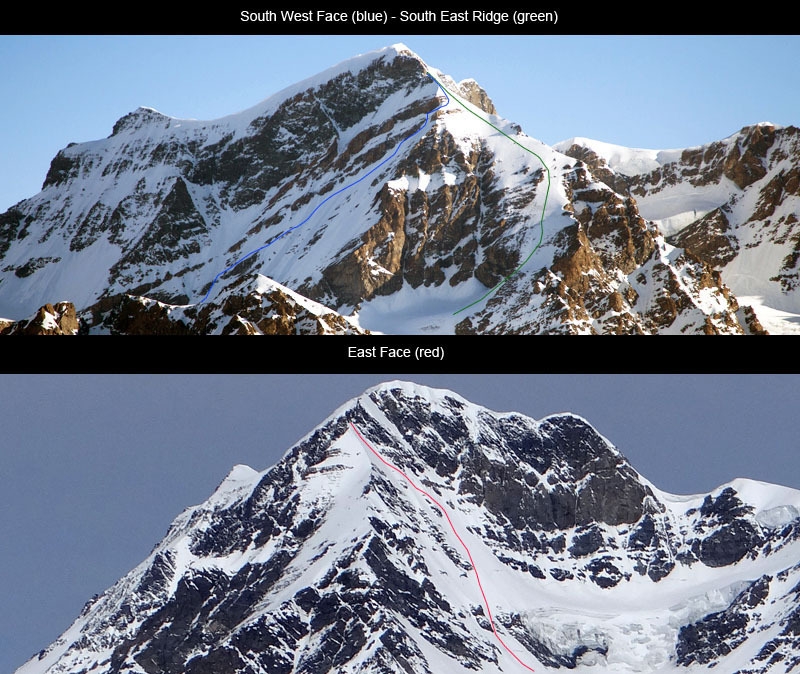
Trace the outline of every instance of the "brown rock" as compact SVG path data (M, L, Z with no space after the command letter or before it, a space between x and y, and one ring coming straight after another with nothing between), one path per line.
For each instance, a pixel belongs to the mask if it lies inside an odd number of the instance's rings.
M767 151L775 141L775 126L755 126L753 127L744 127L740 132L744 137L738 142L734 143L723 164L723 173L741 189L746 187L766 175L765 160Z
M7 335L77 335L81 327L77 317L74 305L70 302L60 302L55 305L47 304L39 308L32 318L16 322L3 320L0 324L0 334Z
M671 245L684 248L700 259L705 261L714 266L723 266L736 257L739 248L737 240L730 232L730 227L728 219L721 208L716 208L682 230L678 234L667 239Z
M469 102L484 111L490 114L497 114L495 107L485 90L474 80L468 79L459 83L459 87L463 97Z
M760 322L752 306L746 305L741 308L741 317L748 330L749 334L758 335L768 335L770 334L763 326Z

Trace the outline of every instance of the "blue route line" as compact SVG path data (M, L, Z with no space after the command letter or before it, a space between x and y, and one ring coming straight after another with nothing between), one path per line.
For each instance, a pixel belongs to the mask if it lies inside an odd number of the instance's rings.
M321 207L331 199L336 196L360 183L397 155L404 143L421 132L428 125L431 115L450 104L450 98L447 93L430 74L426 73L447 98L447 102L426 113L426 119L422 126L400 141L393 153L360 178L352 183L341 188L321 201L303 221L289 228L267 243L251 251L217 274L214 278L206 294L195 306L202 304L209 298L212 290L220 277L233 269L245 260L272 245L285 236L308 222Z

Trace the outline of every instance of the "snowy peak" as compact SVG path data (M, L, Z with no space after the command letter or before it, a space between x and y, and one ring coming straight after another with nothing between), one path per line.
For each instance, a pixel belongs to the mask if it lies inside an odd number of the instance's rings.
M270 308L262 301L267 283L282 289L282 332L373 332L413 334L613 333L734 334L765 332L753 304L741 305L735 291L763 297L791 312L799 289L795 229L797 223L794 132L765 124L746 128L735 137L690 150L635 150L577 138L551 149L499 114L488 94L472 79L457 81L434 68L401 43L351 58L266 98L249 109L210 121L173 118L143 106L119 119L108 138L67 146L53 159L41 192L0 215L0 315L17 321L54 299L71 301L86 322L81 331L126 333L132 327L177 332L270 334ZM159 320L129 321L119 305L134 302ZM768 249L769 275L757 264L763 254Z
M401 43L397 44L355 56L292 85L274 94L247 110L219 121L240 117L253 119L271 114L288 100L292 100L306 92L330 91L331 87L338 87L338 98L343 99L349 94L357 97L350 102L354 109L366 92L350 90L360 88L366 89L377 85L390 86L392 77L400 71L404 72L403 83L407 84L411 81L409 76L413 71L424 83L427 66L418 55ZM327 98L330 94L322 94Z
M134 294L177 305L201 300L214 277L260 245L265 246L295 226L296 235L272 246L259 262L271 266L269 277L292 288L322 281L320 273L358 233L347 227L332 227L325 238L326 223L347 210L344 199L336 201L308 227L300 228L312 211L335 192L351 185L388 155L403 138L411 134L437 105L435 84L427 77L425 64L409 51L388 48L356 57L288 88L245 111L210 122L173 119L144 106L118 120L110 138L69 146L55 156L41 193L2 218L5 245L0 244L0 252L17 262L4 265L2 315L28 315L36 306L22 312L19 304L30 305L34 287L60 287L82 310L106 295ZM284 244L304 250L322 237L321 254L310 254L300 266ZM356 221L373 222L372 198L362 193ZM365 272L371 284L380 280L379 266L370 258ZM304 296L319 301L324 295L305 291Z
M796 594L800 571L800 493L742 479L707 494L683 497L666 494L647 484L587 421L573 414L559 414L537 421L516 413L495 413L448 391L397 381L375 387L345 404L292 447L275 466L262 472L236 465L207 502L183 511L148 558L112 587L91 600L64 635L18 670L18 674L207 674L229 672L273 674L379 674L576 669L592 665L610 673L679 671L691 664L764 674L790 672L800 650Z
M421 58L402 43L398 43L394 45L355 56L269 96L247 110L204 123L212 125L223 123L229 125L233 122L236 126L266 114L270 114L276 106L304 91L315 89L332 80L340 80L347 75L356 75L372 67L377 63L392 61L397 57L409 58L421 64L422 68L427 68ZM135 131L148 124L159 124L171 120L190 123L199 121L191 119L186 120L170 117L148 106L141 106L119 119L115 124L111 136L116 135L122 131Z
M359 405L364 411L355 422L366 437L382 445L395 464L414 470L431 470L452 489L456 488L520 528L539 530L566 529L596 521L618 524L637 521L643 512L644 499L652 494L623 457L583 419L572 414L555 415L538 422L518 414L498 414L442 392L403 384L373 389ZM391 429L392 442L387 444L386 429Z
M570 156L574 156L579 153L586 155L582 160L590 164L592 154L607 167L623 175L635 175L652 171L656 169L663 164L676 159L680 154L681 150L658 150L631 148L582 137L575 137L555 144L554 149Z
M163 124L169 122L170 118L167 116L150 107L141 106L119 119L114 125L112 132L111 137L116 136L124 132L132 133L148 125Z

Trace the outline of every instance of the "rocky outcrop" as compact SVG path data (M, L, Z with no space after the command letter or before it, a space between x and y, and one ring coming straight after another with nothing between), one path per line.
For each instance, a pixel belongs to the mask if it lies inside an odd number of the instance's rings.
M767 153L775 141L775 127L771 125L758 125L743 128L740 133L740 141L732 145L723 165L723 174L737 185L741 190L767 175L766 166Z
M196 334L189 323L174 316L170 305L146 298L127 295L118 295L102 299L83 312L90 332L107 332L111 334L144 335L181 335Z
M14 239L24 239L27 233L25 227L27 222L33 221L33 217L27 217L20 211L13 207L6 212L0 214L0 256L4 255L7 251Z
M77 316L75 306L70 302L60 302L54 305L49 303L43 306L29 319L18 321L10 321L4 320L0 321L0 335L77 335L81 329L81 325Z
M675 246L684 248L696 257L716 267L723 266L736 257L739 247L736 237L732 235L729 221L724 211L718 207L682 230L675 236L667 238L668 242Z
M629 195L629 185L627 177L610 169L605 159L589 148L579 144L574 143L564 150L564 154L580 161L579 168L583 165L590 171L592 176L607 186L613 191L623 195Z
M771 576L763 576L752 583L737 596L728 608L724 611L709 614L700 621L682 627L679 633L676 651L678 664L688 666L695 663L712 667L718 663L719 659L729 654L746 641L751 609L763 604L769 593Z
M473 79L467 79L458 83L458 88L466 100L485 112L493 115L497 114L497 110L485 90Z
M768 335L769 333L761 323L755 311L752 306L747 305L740 307L738 314L740 318L740 323L745 327L749 334L758 335Z

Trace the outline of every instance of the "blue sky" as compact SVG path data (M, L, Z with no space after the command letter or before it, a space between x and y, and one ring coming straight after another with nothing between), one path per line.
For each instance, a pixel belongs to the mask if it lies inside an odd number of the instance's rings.
M170 116L211 119L248 108L282 88L355 55L403 41L427 62L458 79L475 78L487 91L502 116L520 124L525 132L550 144L577 135L633 147L661 149L692 146L720 139L747 125L767 120L780 125L800 125L800 36L447 36L425 35L369 36L114 36L0 35L0 212L39 191L53 155L69 143L108 137L116 119L143 104Z
M145 558L183 508L206 500L235 463L243 463L262 470L274 464L286 450L343 403L379 382L398 378L456 391L471 401L499 411L518 411L536 418L568 410L586 418L626 456L634 467L659 488L676 493L704 493L734 478L745 477L800 488L800 454L797 441L798 376L438 375L350 375L140 375L48 375L0 376L0 537L4 551L0 562L0 672L12 672L66 629L92 595L103 591Z

